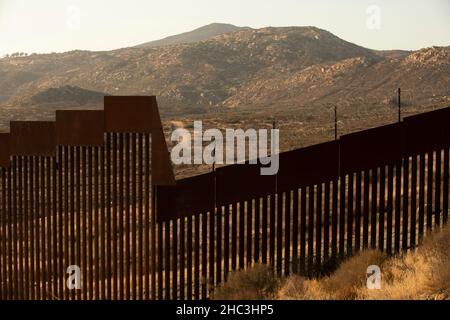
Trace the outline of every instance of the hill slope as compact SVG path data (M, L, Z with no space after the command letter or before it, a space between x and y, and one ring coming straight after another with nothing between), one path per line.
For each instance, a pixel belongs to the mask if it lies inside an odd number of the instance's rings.
M34 95L28 99L24 99L24 104L37 104L68 103L82 105L87 105L91 104L96 105L103 105L103 96L108 95L101 92L83 89L79 87L69 86L67 85L62 87L56 88L50 88L38 93Z
M219 35L205 41L148 48L129 48L105 52L74 51L60 54L32 55L27 57L0 59L0 97L9 108L20 107L23 96L32 96L51 88L57 88L69 85L109 94L144 95L157 94L163 113L183 113L204 112L212 108L234 108L247 105L261 106L288 105L302 106L319 104L368 105L389 104L397 87L402 87L405 97L404 101L415 105L430 104L449 104L450 94L450 47L434 47L412 52L381 53L352 44L326 31L313 27L285 27L277 28L247 29Z
M169 45L189 43L197 42L207 40L219 35L244 30L251 29L247 27L238 27L231 24L213 23L208 25L201 27L191 31L176 35L167 37L159 40L144 43L135 47L140 48L148 48L164 46Z

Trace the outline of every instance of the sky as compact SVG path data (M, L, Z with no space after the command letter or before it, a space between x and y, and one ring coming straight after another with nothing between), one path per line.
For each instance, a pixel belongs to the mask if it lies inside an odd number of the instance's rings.
M329 31L345 40L370 48L379 50L396 49L414 50L435 45L446 46L450 45L450 0L315 0L311 1L293 0L166 0L159 1L143 0L0 0L0 57L7 53L20 52L34 53L61 52L78 49L83 50L109 50L131 46L183 32L214 22L228 23L256 28L271 26L315 26Z

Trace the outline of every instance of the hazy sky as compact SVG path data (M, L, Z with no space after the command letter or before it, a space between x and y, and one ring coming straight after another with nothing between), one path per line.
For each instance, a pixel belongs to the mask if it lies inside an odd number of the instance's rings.
M369 48L378 49L415 49L435 45L450 45L450 0L423 0L419 1L405 0L315 0L311 1L293 0L164 0L157 1L145 0L0 0L0 55L20 51L29 52L58 52L76 49L106 50L129 46L190 30L214 22L231 23L240 26L248 26L256 28L267 26L303 26L312 25L329 31L344 39Z

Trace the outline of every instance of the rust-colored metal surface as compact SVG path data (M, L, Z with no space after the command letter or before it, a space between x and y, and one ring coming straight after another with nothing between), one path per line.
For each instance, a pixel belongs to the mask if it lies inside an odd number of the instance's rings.
M152 185L168 186L175 185L175 179L173 171L172 163L170 157L164 134L161 120L158 108L155 101L155 105L152 109L151 117L152 119L151 123L152 125L151 135L152 143L151 155L152 159L151 167L152 175Z
M5 168L10 166L11 160L11 153L10 134L8 133L0 133L0 167L1 167Z
M260 170L262 165L256 164L237 164L218 168L216 171L216 175L217 205L219 206L270 194L276 191L276 182L275 175L269 176L262 176Z
M104 144L104 110L56 110L56 125L57 143L58 145L79 146L96 146Z
M11 139L11 154L19 156L52 156L56 154L56 129L55 122L47 121L10 121Z
M404 127L404 151L406 155L417 155L426 152L437 150L445 146L450 146L450 108L445 108L405 118L403 123Z
M208 211L214 207L214 172L188 178L177 181L176 186L158 186L157 191L157 210L158 214L157 218L157 222L166 221L187 215L192 215L206 211Z
M157 107L156 97L152 96L105 96L104 99L105 121L105 127L107 132L118 133L150 133L152 128L152 112L154 112Z
M151 159L152 185L167 186L175 185L175 179L173 171L172 164L163 132L160 130L152 130L151 139Z
M326 181L338 176L339 172L339 141L332 141L280 154L280 167L277 178L277 184L278 192L281 191L296 189L302 186L306 186L317 183Z
M342 136L340 139L340 166L341 174L345 174L375 167L381 165L394 163L402 157L402 123L397 123L375 128Z
M164 135L157 104L156 97L152 96L107 96L104 98L105 110L105 131L115 133L151 133L152 145L152 165L152 185L175 185L175 180L168 150Z
M156 234L155 210L150 208L150 195L156 187L150 184L174 184L174 177L155 97L110 97L109 118L102 110L68 110L56 112L56 122L17 121L11 122L11 134L0 134L0 156L1 186L1 211L7 215L8 226L0 229L0 238L4 238L4 230L9 235L7 244L2 241L2 266L0 274L0 299L73 299L142 299L156 292L155 261L157 248L164 243L154 241ZM81 291L73 290L65 286L65 265L81 265L83 282ZM177 297L177 285L174 281L174 288L166 291L161 285L157 291L165 291L165 298ZM164 230L166 244L169 231L176 236L178 230L170 227L170 222ZM181 206L189 202L189 191L184 191ZM165 258L172 256L176 261L178 253L166 251ZM31 243L24 241L26 233L31 238ZM109 133L104 125L109 120ZM177 273L177 269L173 267L172 272ZM103 142L106 133L107 143ZM167 277L163 283L167 286Z

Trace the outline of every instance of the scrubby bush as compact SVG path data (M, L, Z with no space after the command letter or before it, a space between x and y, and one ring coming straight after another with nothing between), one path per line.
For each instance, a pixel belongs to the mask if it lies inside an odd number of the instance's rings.
M386 299L450 299L450 225L426 237L425 241L421 246L406 253L390 257L376 250L365 251L341 263L335 272L321 278L309 279L295 275L283 280L277 280L269 266L259 264L248 270L230 273L228 281L220 286L214 293L213 298L221 300L236 299L248 300L259 299L323 300ZM366 285L367 281L367 267L371 265L378 265L381 270L381 289L369 290Z
M274 296L278 287L278 282L269 266L262 264L256 264L255 266L247 270L242 270L230 273L227 281L217 288L212 297L217 300L261 300L274 298Z
M309 280L299 276L292 276L287 279L278 294L278 298L283 299L297 299L301 300L312 299L327 299L346 300L358 298L360 288L366 285L366 275L367 267L371 265L381 265L387 257L379 251L371 250L363 252L352 258L343 262L335 272L329 276L318 279Z
M389 258L376 251L366 251L342 263L336 272L327 277L310 280L296 276L292 276L287 279L278 293L278 299L450 299L450 227L447 227L427 237L423 245L415 250ZM381 290L369 290L366 285L366 270L369 265L378 265L381 269Z

